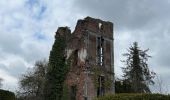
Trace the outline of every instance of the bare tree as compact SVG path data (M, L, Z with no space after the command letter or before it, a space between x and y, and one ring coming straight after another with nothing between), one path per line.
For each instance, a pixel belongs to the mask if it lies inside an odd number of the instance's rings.
M1 77L0 79L0 89L2 87L2 83L3 79Z
M156 91L154 92L157 92L161 94L168 94L168 87L165 83L164 85L164 82L161 76L160 75L156 75L155 81L156 85L155 83L154 88Z
M35 64L34 68L26 73L27 74L22 75L22 79L21 77L19 84L20 82L20 91L18 92L18 96L20 99L21 100L42 100L43 95L43 91L45 79L46 69L48 65L47 61L43 60L45 61L37 61Z
M157 85L158 91L161 95L163 93L162 89L163 91L163 82L161 77L157 75L156 74L157 83L158 87Z

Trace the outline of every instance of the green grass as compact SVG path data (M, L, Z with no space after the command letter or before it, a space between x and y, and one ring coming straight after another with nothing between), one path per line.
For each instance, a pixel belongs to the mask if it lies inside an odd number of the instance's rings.
M109 94L102 97L97 98L94 100L170 100L170 95L156 94L142 94L128 93L124 93L120 94Z

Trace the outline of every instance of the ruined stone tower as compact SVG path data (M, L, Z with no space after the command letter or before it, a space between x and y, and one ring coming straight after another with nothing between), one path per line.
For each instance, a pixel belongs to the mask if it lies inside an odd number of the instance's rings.
M66 28L59 28L57 32L66 36L67 43L66 54L66 58L70 63L70 68L66 78L65 83L66 84L69 98L69 100L92 100L94 97L101 96L107 93L114 93L114 64L113 43L113 24L110 22L103 21L99 19L95 19L90 17L86 17L86 18L82 20L78 20L75 30L71 35L69 28L68 30L67 26Z

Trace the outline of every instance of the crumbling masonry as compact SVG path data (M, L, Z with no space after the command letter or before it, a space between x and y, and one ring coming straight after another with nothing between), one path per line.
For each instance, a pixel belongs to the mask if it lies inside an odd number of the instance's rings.
M61 27L57 30L57 34L64 35L67 41L66 55L66 59L68 60L70 64L69 71L66 78L65 83L66 84L69 98L69 100L92 100L94 97L101 96L107 93L114 93L114 64L113 43L113 24L110 22L103 21L99 19L95 19L90 17L86 17L86 18L82 20L78 20L77 25L74 32L72 34L69 28L65 27Z

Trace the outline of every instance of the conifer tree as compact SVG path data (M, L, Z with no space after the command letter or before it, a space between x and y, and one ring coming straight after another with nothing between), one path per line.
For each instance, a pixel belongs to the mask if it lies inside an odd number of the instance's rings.
M64 37L65 36L60 35L57 31L55 38L55 41L53 45L52 49L50 53L49 59L49 63L46 76L46 80L44 92L45 92L45 100L61 100L63 91L63 84L66 76L67 70L68 69L65 61L65 56L64 56L66 45L66 41Z
M140 93L149 93L151 92L149 88L149 84L150 85L154 84L153 78L154 78L155 73L150 71L147 63L148 59L148 58L152 57L148 55L147 52L150 49L144 50L140 50L139 46L138 48L138 44L139 43L135 42L134 41L133 46L132 46L128 49L128 53L123 54L123 56L127 57L127 59L123 61L125 63L126 67L122 68L123 70L124 76L123 74L124 80L129 82L130 85L131 83L131 92Z

